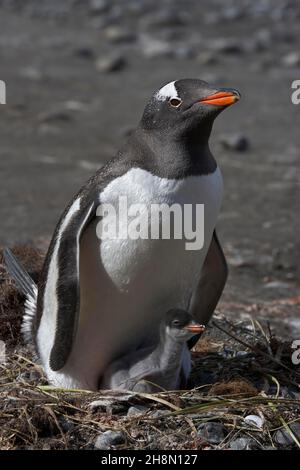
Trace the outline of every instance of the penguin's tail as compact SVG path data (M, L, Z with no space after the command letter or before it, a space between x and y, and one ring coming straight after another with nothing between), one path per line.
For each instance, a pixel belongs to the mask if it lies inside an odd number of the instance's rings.
M38 289L36 284L24 268L14 256L10 249L6 248L3 252L5 262L8 272L15 281L18 287L22 293L26 296L25 305L25 314L24 314L21 328L24 339L29 343L32 339L32 330L33 320L36 314L37 299Z

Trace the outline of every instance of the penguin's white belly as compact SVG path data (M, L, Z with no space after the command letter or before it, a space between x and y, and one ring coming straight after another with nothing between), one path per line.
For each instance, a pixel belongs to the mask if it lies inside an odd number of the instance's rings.
M160 319L168 309L178 307L187 309L192 295L198 283L201 269L210 243L220 207L222 195L222 177L219 169L210 175L191 176L181 180L171 180L157 177L142 169L135 168L130 170L124 175L114 180L104 189L99 198L101 204L111 204L118 209L119 196L126 197L128 208L133 204L143 204L140 211L150 210L151 204L178 204L182 207L186 204L204 204L204 246L199 250L186 250L187 239L114 238L100 240L96 234L98 219L88 227L82 238L80 249L80 317L73 350L63 372L77 373L79 383L94 389L99 378L109 363L121 354L151 341L151 336L156 333ZM199 233L203 227L196 227Z
M141 287L144 295L148 294L152 297L156 293L164 292L166 287L173 288L172 298L181 298L182 294L188 295L188 291L193 290L194 275L198 273L202 265L199 261L205 257L216 222L221 202L222 188L222 177L218 167L213 174L201 176L193 176L180 180L170 180L157 177L146 171L137 168L131 170L123 176L115 180L105 188L100 197L101 204L111 204L115 209L119 207L120 196L127 201L127 209L132 208L134 216L128 217L127 230L130 236L113 239L103 239L99 246L100 258L106 272L116 287L124 293L133 291L137 297L136 286ZM164 239L153 239L151 231L151 224L158 224L156 204L161 208L165 205L170 208L176 206L176 215L184 222L189 216L187 205L195 207L196 203L205 205L204 238L204 246L197 250L196 240L193 244L184 237L184 230L181 231L183 238L174 240L171 229L169 240L167 232ZM134 227L138 226L141 236L133 240L130 235L135 235L138 231L130 232L131 221ZM194 222L198 222L197 230L199 241L203 225L200 216L197 221L194 216ZM117 226L124 225L119 218L117 209ZM181 292L173 292L177 287ZM149 230L143 230L147 224ZM110 217L111 224L115 217Z

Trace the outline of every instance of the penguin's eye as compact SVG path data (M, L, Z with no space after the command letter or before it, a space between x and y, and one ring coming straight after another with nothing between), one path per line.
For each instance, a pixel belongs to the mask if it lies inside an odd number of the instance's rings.
M179 320L173 320L173 326L177 326L176 327L180 325L180 324Z
M175 108L179 108L181 106L182 102L182 100L177 98L171 98L169 101L170 105Z

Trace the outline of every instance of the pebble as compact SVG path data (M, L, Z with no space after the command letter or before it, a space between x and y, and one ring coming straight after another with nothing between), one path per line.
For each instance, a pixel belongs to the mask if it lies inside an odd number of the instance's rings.
M156 410L152 412L151 415L152 418L163 418L165 416L170 414L170 411L166 410Z
M32 80L37 81L42 79L42 74L40 70L34 67L30 66L26 67L25 67L20 70L20 75L25 78Z
M291 288L291 285L288 283L281 281L270 281L263 285L264 288L275 289L287 289Z
M185 25L185 19L183 15L177 11L172 9L165 8L152 15L148 15L145 21L145 26L148 28L156 28L158 29L168 27L168 28L173 27L179 27Z
M237 133L239 134L232 134L224 135L220 137L219 141L224 148L240 152L243 152L248 150L250 146L250 143L248 139L245 135L241 134Z
M63 107L64 106L66 110L74 111L75 112L79 111L83 111L86 109L86 105L82 102L74 100L68 100L63 103Z
M286 67L296 67L300 66L300 55L299 53L295 51L296 52L291 52L284 56L281 61L282 65L283 65Z
M94 56L94 52L92 48L88 46L82 46L74 50L74 54L78 57L82 58L83 59L92 59Z
M132 406L128 409L127 416L135 416L144 415L149 409L150 408L140 405L134 405L136 406Z
M244 17L242 8L237 7L239 6L230 5L230 6L224 8L218 11L208 12L210 13L205 13L204 20L207 24L216 24L223 23L225 19L225 21L235 21L241 18L242 18L243 15Z
M55 109L43 112L38 115L38 119L40 123L46 123L59 121L62 122L68 122L72 120L72 118L71 114L67 110L57 108L59 109Z
M235 450L251 450L252 448L257 446L256 442L253 439L244 437L242 437L235 439L236 440L230 442L230 449Z
M185 59L190 59L194 57L195 57L195 50L192 46L186 45L182 45L175 48L174 47L173 53L175 58L180 60Z
M62 430L64 433L71 432L75 431L76 427L76 425L72 422L70 421L66 418L62 417L59 421L60 426Z
M250 353L246 351L236 351L235 356L236 357L245 358L243 359L248 358L252 358L254 357L253 353Z
M127 29L120 27L116 25L112 25L108 27L103 31L104 38L105 37L110 43L114 44L129 43L134 42L137 38L136 34L133 32Z
M213 11L211 11L207 13L204 13L203 18L204 23L208 25L215 25L221 22L222 20L221 14L219 12Z
M210 42L209 45L210 49L216 52L223 54L242 54L245 50L245 48L241 41L239 40L228 38L219 38Z
M94 14L100 14L105 12L110 8L110 4L109 0L90 0L89 5L90 12Z
M235 355L235 351L231 349L226 346L225 345L223 351L219 353L222 357L227 358L233 358Z
M299 400L300 398L300 393L299 388L298 388L294 386L289 386L291 387L284 387L281 389L282 395L282 396L290 398L293 398Z
M241 18L243 16L243 12L242 9L237 6L231 5L229 6L224 8L222 12L222 15L223 19L230 21L236 20Z
M219 60L217 55L212 51L202 51L197 57L197 61L202 65L213 65L217 63L218 63Z
M264 423L264 419L262 417L255 415L249 415L245 417L244 420L248 425L258 428L263 428Z
M280 446L284 447L288 447L296 444L294 440L288 431L284 428L281 429L276 431L274 435L274 441ZM293 423L289 425L289 427L297 439L300 440L300 423Z
M112 401L107 399L101 399L103 400L98 400L92 401L89 405L89 407L93 410L101 409L105 409L112 404Z
M288 44L292 44L295 40L295 33L283 26L273 32L274 38L278 44L278 42L280 42Z
M256 39L258 47L262 50L269 49L273 48L272 47L273 40L273 36L270 30L268 29L260 29L256 34Z
M73 100L69 100L61 103L59 107L48 110L39 114L38 117L39 122L43 124L46 123L52 123L58 121L63 122L67 122L72 121L75 112L80 112L86 110L86 105L81 102Z
M108 414L110 415L115 414L113 415L120 414L125 414L128 407L127 404L123 402L123 403L116 400L99 400L101 401L96 401L91 403L90 406L93 412L94 411L98 410L104 411Z
M125 439L123 433L119 431L108 430L98 435L95 442L95 448L101 450L108 450L116 446L124 443Z
M105 57L101 57L95 62L96 69L100 72L104 73L117 72L122 70L126 67L127 63L124 57L120 55L109 55Z
M171 45L167 42L162 40L153 38L148 36L146 38L144 35L141 39L141 49L144 56L148 58L165 57L169 57L173 56L173 49Z
M206 422L208 423L203 423L198 427L197 432L198 437L202 438L203 439L212 444L218 444L224 440L227 434L226 428L220 423L214 422Z

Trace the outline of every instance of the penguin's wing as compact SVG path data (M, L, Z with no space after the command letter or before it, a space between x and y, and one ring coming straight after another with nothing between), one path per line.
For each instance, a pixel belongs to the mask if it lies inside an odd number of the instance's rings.
M80 305L79 264L79 253L81 236L88 225L96 215L96 211L99 204L99 192L94 198L92 193L88 198L78 195L66 210L57 226L47 257L43 274L43 291L40 296L43 298L42 315L47 315L49 310L56 320L53 344L50 355L50 368L55 371L61 369L65 364L71 351L73 341L76 331Z
M195 292L193 295L190 307L190 313L202 324L207 324L211 317L217 305L223 291L228 275L228 269L225 257L215 231L203 265L200 278ZM199 339L200 335L197 335L188 342L189 347L192 348Z

